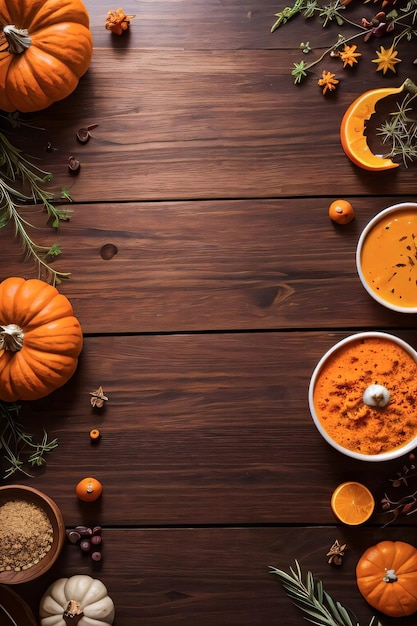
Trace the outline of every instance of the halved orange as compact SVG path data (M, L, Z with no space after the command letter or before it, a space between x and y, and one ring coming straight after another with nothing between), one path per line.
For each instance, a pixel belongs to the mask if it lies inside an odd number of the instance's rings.
M336 517L343 523L347 525L360 525L367 521L371 516L375 507L375 501L373 496L367 487L360 483L356 482L346 482L339 485L332 494L331 501L331 508Z

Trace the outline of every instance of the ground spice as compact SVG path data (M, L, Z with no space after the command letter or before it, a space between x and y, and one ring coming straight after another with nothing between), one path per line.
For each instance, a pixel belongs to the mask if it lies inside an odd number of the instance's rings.
M53 535L53 529L49 519L45 512L34 504L23 500L10 500L0 505L0 571L19 571L28 569L40 561L52 547Z
M413 358L400 346L387 338L373 338L369 337L347 343L331 355L318 376L314 391L314 406L318 417L323 427L332 439L343 447L363 454L374 455L394 449L405 444L417 435L417 365ZM389 403L383 407L371 407L363 402L363 392L372 384L382 385L389 391L390 397Z

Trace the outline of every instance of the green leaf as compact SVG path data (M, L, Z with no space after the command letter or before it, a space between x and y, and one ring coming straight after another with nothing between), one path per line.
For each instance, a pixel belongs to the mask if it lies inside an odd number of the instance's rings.
M294 63L294 68L291 73L294 78L294 83L296 84L302 82L307 75L307 67L303 59L302 61L298 63Z
M0 213L0 228L2 228L6 226L9 221L9 216L4 212L5 213Z
M59 256L61 254L61 250L58 244L54 243L49 249L47 254L49 255L47 256L55 257Z

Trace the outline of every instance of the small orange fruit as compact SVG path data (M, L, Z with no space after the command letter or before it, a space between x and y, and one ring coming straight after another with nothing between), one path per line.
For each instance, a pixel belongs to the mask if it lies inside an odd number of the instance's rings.
M346 482L339 485L332 494L331 501L331 508L336 517L343 523L347 525L359 525L367 521L371 516L375 507L375 503L373 495L363 484L356 482Z
M96 478L88 477L81 480L76 486L76 494L79 499L85 502L89 502L97 500L100 496L102 492L102 484Z
M100 431L97 429L92 429L89 433L90 439L93 441L97 441L100 437Z
M350 202L342 199L339 199L332 202L329 208L329 216L331 220L339 224L347 224L351 222L355 216L354 210Z

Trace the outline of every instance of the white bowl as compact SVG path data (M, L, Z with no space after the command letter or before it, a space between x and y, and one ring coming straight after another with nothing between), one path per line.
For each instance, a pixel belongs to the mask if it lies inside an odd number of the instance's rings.
M350 336L342 340L333 346L319 361L311 377L308 394L309 406L312 418L319 432L327 443L343 454L352 458L369 462L377 462L388 461L400 457L409 453L417 447L417 436L403 445L385 452L373 455L357 452L344 447L334 440L327 432L320 421L317 415L314 404L314 392L317 379L328 359L332 355L343 346L349 343L355 342L364 338L375 338L379 337L393 341L411 356L417 364L417 351L404 341L399 338L384 332L362 332Z
M357 245L356 256L356 261L357 271L363 286L372 298L382 305L391 310L403 313L417 313L417 289L416 282L414 282L415 294L415 306L403 306L398 303L396 304L386 299L375 291L365 278L362 268L362 253L365 240L369 234L380 221L390 216L395 220L395 214L405 210L408 210L416 213L417 220L417 203L406 202L394 205L387 208L376 215L367 225L362 232ZM417 258L411 254L413 263L415 260L415 271L417 280ZM391 273L392 267L387 268L387 272Z

